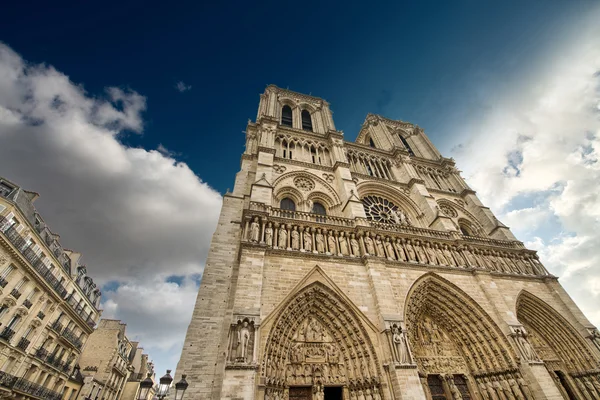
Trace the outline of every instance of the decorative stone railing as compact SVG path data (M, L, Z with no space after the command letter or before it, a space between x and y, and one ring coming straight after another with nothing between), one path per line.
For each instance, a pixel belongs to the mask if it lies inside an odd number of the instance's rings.
M268 207L258 203L250 203L250 210L245 214L241 241L251 244L279 250L330 256L355 258L360 257L375 257L387 260L411 264L487 270L494 272L523 275L549 275L534 252L523 248L521 242L502 241L491 239L469 237L454 233L438 231L405 225L380 223L358 218L354 220L293 211L289 211Z

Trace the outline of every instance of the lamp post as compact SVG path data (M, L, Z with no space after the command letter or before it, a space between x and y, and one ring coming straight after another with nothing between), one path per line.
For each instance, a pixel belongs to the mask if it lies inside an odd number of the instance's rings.
M148 395L154 384L153 380L151 378L151 373L147 373L147 378L140 382L140 386L139 390L138 399L136 400L148 400Z
M182 374L181 380L175 384L176 393L175 394L175 399L173 400L182 400L185 392L188 386L188 384L186 380L186 374Z
M167 370L166 374L160 378L159 383L158 389L156 394L159 400L164 400L164 399L167 395L171 384L173 380L172 376L170 374L171 370Z

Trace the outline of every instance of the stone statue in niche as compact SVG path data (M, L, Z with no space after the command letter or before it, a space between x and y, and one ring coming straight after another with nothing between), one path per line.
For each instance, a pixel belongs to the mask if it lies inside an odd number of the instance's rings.
M310 230L310 228L306 228L303 235L304 239L304 250L308 252L311 252L312 250L312 238Z
M348 255L349 255L349 251L348 246L347 239L344 232L341 232L340 235L339 240L340 254L345 256Z
M380 235L377 235L375 241L376 245L377 255L379 257L385 258L385 253L382 240Z
M265 241L268 246L272 246L273 244L273 231L272 224L270 221L265 229Z
M453 377L451 376L447 376L447 381L450 391L453 400L462 400L462 396L458 388L454 382Z
M392 338L393 348L393 352L395 361L401 364L409 364L411 362L407 346L406 337L400 325L398 324L393 324L390 329L391 334Z
M231 336L232 340L231 347L231 355L229 359L237 363L249 363L253 361L253 351L254 335L255 331L254 322L247 318L242 319L244 320L238 320L236 324L231 327L232 332Z
M393 245L391 242L389 237L386 237L385 242L385 247L387 254L388 259L390 260L394 260L396 259L394 251Z
M316 246L316 250L320 253L324 253L325 251L325 243L323 235L321 232L321 230L319 227L315 236Z
M296 226L294 226L292 231L291 234L291 246L293 250L299 250L300 248L300 235L298 231Z
M330 231L332 230L328 231L328 236L327 241L328 243L329 253L334 255L337 254L337 250L336 241L332 231Z
M595 328L594 328L590 330L590 334L589 338L598 349L599 351L600 349L600 332Z
M286 249L287 247L287 232L286 228L284 224L282 224L279 230L278 235L278 247L282 249Z
M250 241L253 242L259 242L260 240L260 229L259 218L255 217L250 226Z
M368 231L364 239L366 250L369 256L370 255L375 255L375 249L373 240L370 236L370 234Z
M355 256L359 256L360 254L360 249L358 241L355 237L355 233L351 233L350 238L350 246L352 250L352 255Z
M530 361L537 361L538 359L536 354L531 345L527 339L528 335L525 331L517 327L514 331L514 337L517 344L525 360Z

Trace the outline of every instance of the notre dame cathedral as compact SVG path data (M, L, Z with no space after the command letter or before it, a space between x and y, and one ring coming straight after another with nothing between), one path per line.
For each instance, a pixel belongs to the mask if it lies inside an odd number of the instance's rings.
M453 159L443 157L417 125L368 114L355 142L344 142L343 132L337 131L327 101L269 85L261 96L256 121L247 123L246 145L233 192L225 195L177 372L187 374L190 385L184 399L313 400L451 400L600 399L600 334L531 250L526 249L480 200L459 174Z

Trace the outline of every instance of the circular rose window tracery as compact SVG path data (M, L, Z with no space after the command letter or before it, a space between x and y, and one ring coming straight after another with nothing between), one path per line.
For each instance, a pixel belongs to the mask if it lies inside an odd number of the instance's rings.
M395 215L399 209L394 203L384 198L377 196L365 196L362 200L367 219L379 222L392 223L396 221Z

